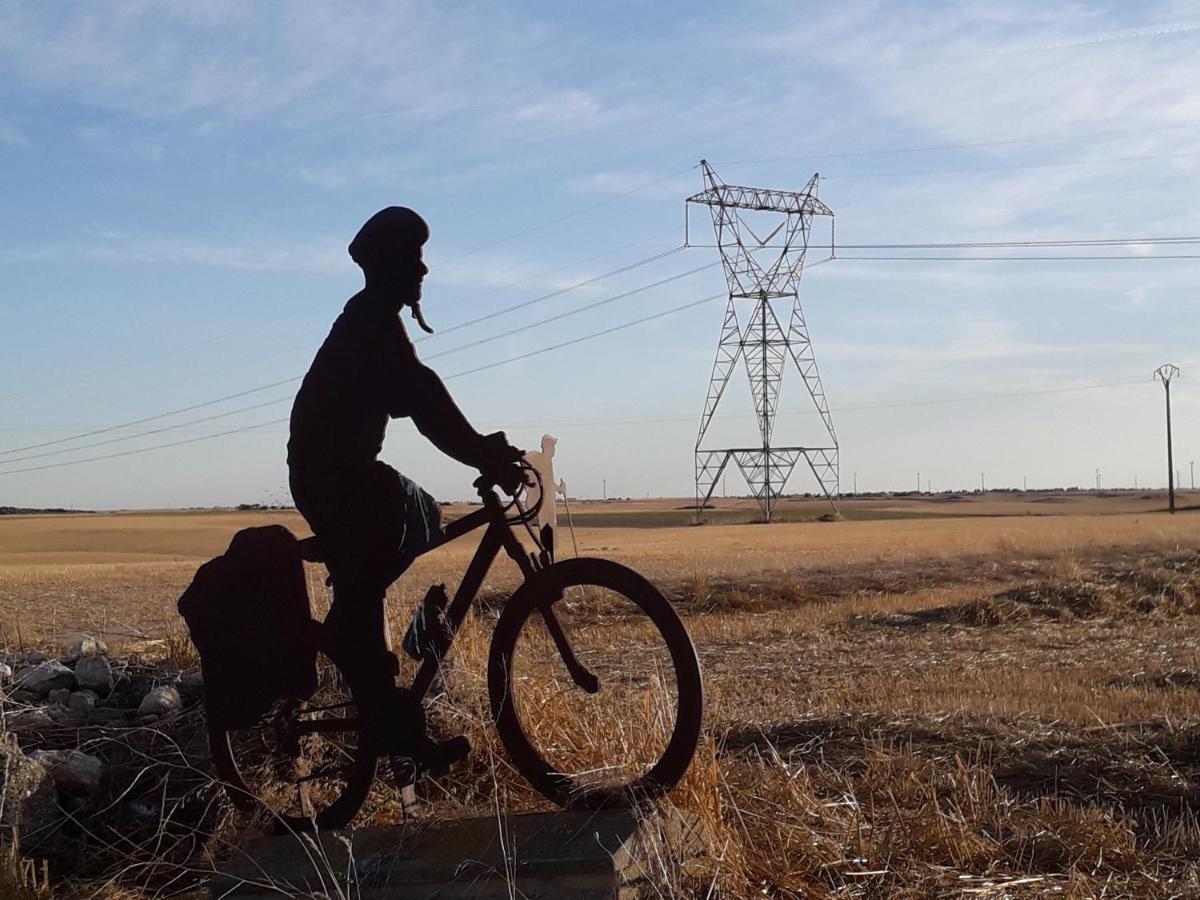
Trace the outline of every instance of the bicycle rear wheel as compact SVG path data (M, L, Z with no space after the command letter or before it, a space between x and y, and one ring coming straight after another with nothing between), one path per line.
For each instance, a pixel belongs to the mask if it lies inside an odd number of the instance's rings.
M596 808L633 804L665 794L681 779L690 764L699 738L703 707L703 686L698 658L683 623L663 595L639 574L619 564L599 559L573 559L554 564L528 580L508 602L497 624L489 656L489 698L498 733L514 765L536 790L562 807ZM570 671L541 610L549 607L583 670ZM588 674L599 680L589 685Z
M283 697L252 729L228 730L219 721L209 720L209 740L215 768L233 805L244 813L262 816L265 824L279 830L307 831L316 828L337 828L348 824L365 802L376 774L376 757L359 750L359 723L356 702L341 672L327 656L318 653L318 690L306 701Z

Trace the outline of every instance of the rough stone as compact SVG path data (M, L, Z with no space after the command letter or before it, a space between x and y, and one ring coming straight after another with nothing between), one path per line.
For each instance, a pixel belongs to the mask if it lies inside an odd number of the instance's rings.
M23 754L12 737L0 739L0 796L4 796L4 803L0 807L0 826L15 829L22 852L36 855L40 852L50 852L60 848L65 839L58 829L64 815L58 805L54 781L45 766Z
M48 703L65 705L71 693L70 688L56 688L50 691L47 695L47 699Z
M0 663L0 683L8 682L13 678L14 672L12 666L7 663Z
M8 694L8 698L15 703L21 703L25 704L34 702L37 698L32 692L21 689L17 689L12 691Z
M90 689L102 696L106 696L113 691L114 679L111 665L105 657L97 655L90 655L80 658L75 669L75 675L80 687Z
M174 686L164 685L152 689L142 700L137 710L138 716L146 716L155 715L160 717L178 710L182 707L182 699L178 691Z
M99 758L77 750L67 749L58 750L39 750L30 754L30 758L44 766L49 772L59 789L67 794L78 797L88 797L94 795L100 788L104 770L104 764Z
M67 701L68 708L75 711L87 713L95 709L99 701L98 695L92 690L84 689L71 693Z
M35 707L21 710L7 717L5 724L8 729L14 732L20 732L39 731L46 728L55 726L56 722L46 707Z
M108 649L104 642L92 636L86 635L78 639L71 648L66 657L68 661L77 660L89 657L100 656L107 656Z
M18 687L28 691L39 697L43 697L52 690L60 688L72 688L76 682L76 675L72 670L56 660L48 660L29 668L25 669L18 673L16 683Z

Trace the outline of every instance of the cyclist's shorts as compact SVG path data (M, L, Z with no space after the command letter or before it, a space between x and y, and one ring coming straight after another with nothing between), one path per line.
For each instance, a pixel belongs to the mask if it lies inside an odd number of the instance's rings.
M318 475L292 470L291 487L296 505L324 546L335 583L341 571L365 574L364 568L384 564L398 551L414 557L435 542L441 535L441 513L436 500L413 481L381 462L377 461L366 468Z

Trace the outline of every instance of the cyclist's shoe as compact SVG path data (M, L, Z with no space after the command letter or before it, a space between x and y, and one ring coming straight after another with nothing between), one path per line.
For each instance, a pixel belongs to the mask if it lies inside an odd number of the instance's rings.
M428 736L423 708L406 688L392 685L363 705L360 730L362 747L377 757L411 758L418 770L435 774L444 774L450 766L468 756L471 748L468 740L461 736L439 741Z
M419 771L436 776L444 775L455 764L467 758L471 751L471 745L466 737L461 735L449 739L439 740L426 737L423 741L423 745L412 758Z

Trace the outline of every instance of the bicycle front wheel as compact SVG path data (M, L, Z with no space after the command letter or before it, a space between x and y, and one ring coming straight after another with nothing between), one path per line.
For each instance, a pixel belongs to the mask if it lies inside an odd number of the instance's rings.
M665 794L684 776L693 756L701 730L703 691L699 661L685 626L664 596L642 576L624 566L607 560L580 558L554 564L528 580L508 602L498 622L489 657L489 698L498 733L514 765L536 790L560 806L594 808L633 804Z

